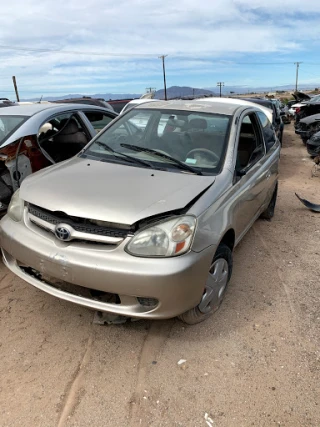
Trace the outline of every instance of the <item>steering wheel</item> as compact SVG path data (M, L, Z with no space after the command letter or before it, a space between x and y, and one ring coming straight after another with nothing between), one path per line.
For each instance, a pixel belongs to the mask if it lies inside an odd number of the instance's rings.
M219 162L220 159L218 155L211 151L207 149L201 148L195 148L197 149L193 149L187 153L186 157L187 159L190 155L194 155L195 153L204 154L207 156L211 157L215 162Z

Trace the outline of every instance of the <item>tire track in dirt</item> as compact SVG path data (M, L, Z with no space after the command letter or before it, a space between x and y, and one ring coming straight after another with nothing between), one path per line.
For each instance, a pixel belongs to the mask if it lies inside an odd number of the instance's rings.
M93 331L88 338L87 342L83 356L76 369L70 384L68 385L66 395L65 394L63 405L58 422L57 427L63 427L66 423L71 414L73 413L78 403L78 394L81 388L83 378L85 371L90 359L92 351L94 339Z
M266 252L268 253L275 266L275 268L281 284L286 295L290 310L293 317L296 318L297 315L290 289L287 284L279 267L277 261L267 243L259 230L259 226L256 222L252 228L254 233L259 239Z
M8 289L12 287L12 282L14 279L14 278L13 274L7 273L1 278L0 283L0 297L5 295L8 293Z
M134 427L139 426L144 427L148 427L144 418L144 413L145 411L142 405L143 401L143 394L145 389L148 389L147 382L148 374L148 370L153 360L157 359L163 348L169 336L175 321L173 320L166 321L152 321L147 335L142 346L139 358L139 362L136 377L136 385L130 401L130 407L129 416L130 422L129 426Z

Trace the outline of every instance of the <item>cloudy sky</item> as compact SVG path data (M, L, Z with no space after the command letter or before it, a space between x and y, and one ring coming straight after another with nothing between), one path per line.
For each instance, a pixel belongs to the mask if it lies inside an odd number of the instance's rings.
M11 76L16 75L21 97L78 93L86 94L103 93L144 93L146 86L161 89L163 85L161 61L159 55L166 54L167 86L215 87L218 81L224 81L226 92L229 86L269 86L295 84L295 62L300 60L300 84L320 84L320 0L283 0L279 1L249 0L90 0L83 2L76 0L13 0L2 3L0 18L0 96L14 98Z

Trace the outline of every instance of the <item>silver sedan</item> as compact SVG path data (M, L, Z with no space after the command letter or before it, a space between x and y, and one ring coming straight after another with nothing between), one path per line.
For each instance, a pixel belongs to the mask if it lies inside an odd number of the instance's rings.
M6 216L0 222L0 236L4 262L17 275L32 285L54 296L97 310L134 318L162 319L177 316L188 324L200 322L217 310L225 294L232 272L233 250L258 217L272 219L276 201L280 145L269 119L270 111L253 104L211 99L211 101L158 101L139 106L118 117L85 148L79 155L27 178L13 197Z

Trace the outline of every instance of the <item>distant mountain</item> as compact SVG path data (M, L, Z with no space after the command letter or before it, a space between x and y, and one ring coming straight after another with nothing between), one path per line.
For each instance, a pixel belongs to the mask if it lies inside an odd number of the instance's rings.
M174 86L167 88L167 98L170 99L181 97L190 96L209 95L216 95L212 90L199 88L194 88L186 86L181 87L179 86ZM163 89L156 91L155 96L156 99L164 99L164 89Z
M43 96L42 100L51 101L61 100L73 98L80 98L84 96L94 98L100 98L106 100L106 101L116 99L129 99L140 98L143 94L131 93L118 94L112 93L101 93L90 95L77 94L72 94L57 96ZM169 99L187 96L210 95L215 95L215 93L208 89L195 88L184 86L185 87L175 86L167 88L167 98ZM155 96L156 99L164 99L164 89L156 91ZM21 101L39 101L40 98L29 98L28 99L24 99Z
M281 91L294 91L295 89L294 85L288 85L268 87L255 87L233 86L227 86L227 85L222 88L222 96L229 96L233 94L238 94L259 93ZM167 98L170 99L191 96L207 95L218 96L217 87L201 88L196 88L185 86L173 86L168 88L167 89ZM140 98L143 94L133 93L124 93L120 94L114 93L97 93L99 94L85 95L94 98L101 98L107 101L115 99L129 99ZM67 94L69 95L53 96L43 96L43 100L51 101L73 98L80 98L84 96L83 94ZM320 84L313 83L315 84L299 84L299 91L314 89L316 87L320 87ZM156 99L164 99L164 89L156 91L155 96ZM39 101L39 98L23 99L23 101Z

